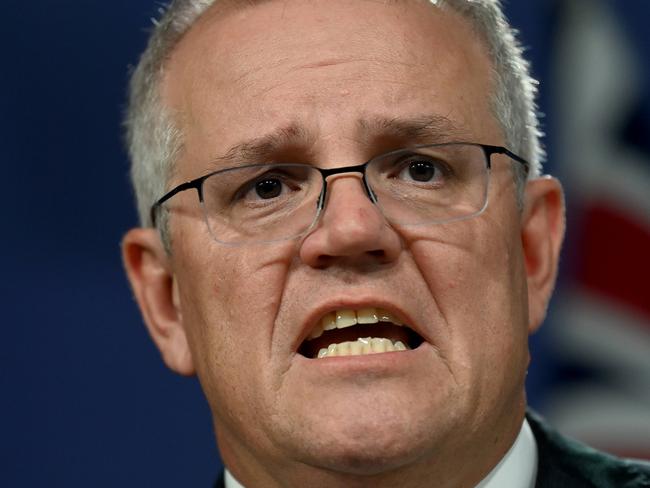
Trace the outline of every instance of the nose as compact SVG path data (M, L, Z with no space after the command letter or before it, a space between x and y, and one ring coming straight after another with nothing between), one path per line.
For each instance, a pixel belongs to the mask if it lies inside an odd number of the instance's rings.
M335 264L362 267L389 263L397 259L402 248L402 242L396 231L390 226L377 207L369 198L364 189L360 175L347 174L330 177L327 188L327 199L320 219L315 229L302 240L300 251L301 260L310 266L317 268L324 268Z

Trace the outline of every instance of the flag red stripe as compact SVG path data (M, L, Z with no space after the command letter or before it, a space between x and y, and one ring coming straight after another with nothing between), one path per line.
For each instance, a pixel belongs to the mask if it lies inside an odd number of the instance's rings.
M576 274L580 283L591 291L628 306L650 318L650 229L642 223L621 212L600 203L596 203L585 210L578 247Z

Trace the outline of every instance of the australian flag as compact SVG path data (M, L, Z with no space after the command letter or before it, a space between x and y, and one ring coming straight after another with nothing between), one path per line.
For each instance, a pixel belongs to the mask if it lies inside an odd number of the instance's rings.
M559 429L598 448L621 455L650 459L650 28L650 3L645 0L574 0L558 2L555 19L555 42L548 86L550 90L548 112L551 116L549 145L554 173L562 180L566 192L568 233L561 267L563 271L547 325L546 337L555 360L547 362L555 372L546 393L543 411Z

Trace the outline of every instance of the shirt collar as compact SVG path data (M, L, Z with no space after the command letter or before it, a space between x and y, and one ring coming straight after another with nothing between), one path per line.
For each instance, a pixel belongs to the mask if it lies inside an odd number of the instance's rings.
M536 441L527 420L525 418L517 439L507 453L485 478L475 488L496 488L511 487L534 488L536 479L538 458ZM226 468L225 473L225 488L244 488Z
M501 460L483 480L475 488L494 488L511 487L534 488L536 479L538 455L536 442L531 429L526 419L524 419L523 425L517 438L512 446L506 454Z
M224 479L225 483L224 484L225 488L244 488L232 475L229 471L228 469L225 469Z

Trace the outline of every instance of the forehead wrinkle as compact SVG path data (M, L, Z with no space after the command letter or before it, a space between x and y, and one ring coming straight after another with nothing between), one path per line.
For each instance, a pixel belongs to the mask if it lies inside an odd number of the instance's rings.
M359 144L372 146L378 139L391 139L411 144L422 143L439 143L466 140L468 131L458 126L448 117L440 115L423 115L408 118L375 116L359 118L356 122L359 137L354 138ZM216 156L210 160L210 165L219 170L225 164L236 166L258 162L262 163L276 159L293 149L299 149L304 152L309 151L316 145L316 136L302 124L295 122L275 129L266 134L240 142L228 148L224 154Z

